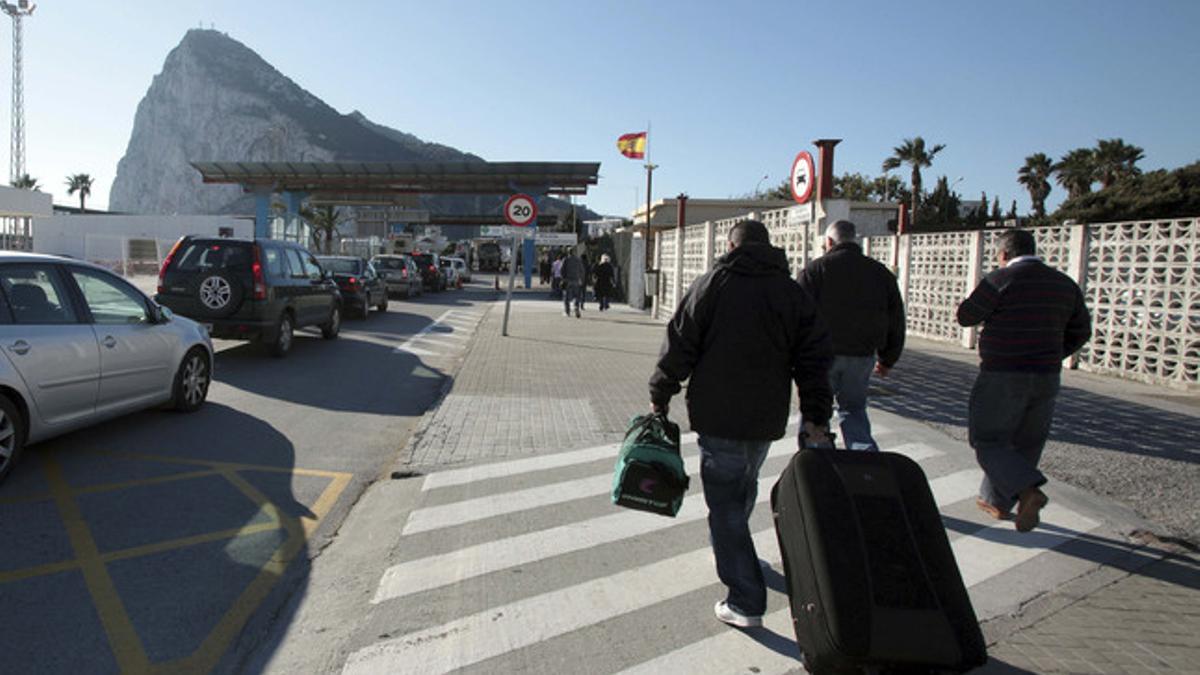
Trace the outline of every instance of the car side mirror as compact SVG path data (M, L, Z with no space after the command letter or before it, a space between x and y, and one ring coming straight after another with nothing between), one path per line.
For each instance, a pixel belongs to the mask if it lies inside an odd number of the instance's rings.
M154 318L156 324L164 324L170 322L174 317L173 313L169 308L159 305L155 305Z

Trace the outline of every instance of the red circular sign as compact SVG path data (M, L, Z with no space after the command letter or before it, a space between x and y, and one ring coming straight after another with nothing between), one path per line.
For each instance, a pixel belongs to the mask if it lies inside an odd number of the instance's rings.
M790 186L793 197L799 204L804 204L811 198L815 185L815 173L813 160L811 154L806 151L802 151L795 157L790 175Z
M515 194L506 201L504 208L504 214L507 221L513 226L524 227L533 223L537 216L537 206L535 200L527 194Z

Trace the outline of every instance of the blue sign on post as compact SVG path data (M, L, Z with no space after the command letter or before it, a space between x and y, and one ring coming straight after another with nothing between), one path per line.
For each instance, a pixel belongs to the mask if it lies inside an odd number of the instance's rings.
M390 230L391 234L403 234L408 223L389 223Z

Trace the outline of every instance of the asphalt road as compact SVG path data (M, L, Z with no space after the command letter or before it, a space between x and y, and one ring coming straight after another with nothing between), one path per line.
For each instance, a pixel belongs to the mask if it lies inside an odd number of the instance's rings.
M392 303L387 313L373 313L366 321L346 319L339 339L325 342L315 330L299 332L293 352L284 360L271 359L255 344L220 341L208 403L194 415L148 410L33 446L0 492L0 672L95 673L157 669L173 672L232 670L276 623L288 621L283 606L306 591L311 559L319 554L366 486L389 466L419 418L436 398L466 347L468 337L492 292L482 286Z

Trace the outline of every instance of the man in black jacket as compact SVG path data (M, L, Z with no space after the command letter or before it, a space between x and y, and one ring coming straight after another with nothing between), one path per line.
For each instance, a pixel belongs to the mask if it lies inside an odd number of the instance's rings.
M708 519L719 579L728 587L727 597L714 607L718 620L739 627L759 626L766 607L766 587L749 528L749 517L757 498L758 473L772 441L784 436L790 411L791 382L796 384L805 421L804 431L812 443L825 442L832 403L827 374L832 355L828 333L809 296L791 279L784 251L771 246L765 225L748 220L737 223L729 234L729 252L718 261L714 269L697 279L684 297L669 325L658 365L649 383L653 411L666 412L671 397L681 390L681 382L688 379L687 404L691 426L699 435L702 483L709 512Z
M800 275L799 283L816 301L822 317L830 329L835 357L830 372L830 384L837 403L837 416L846 450L878 450L866 411L868 387L872 371L885 378L900 356L905 341L905 314L896 279L884 265L865 255L857 242L855 224L846 220L839 220L830 225L826 230L825 254L811 262Z

